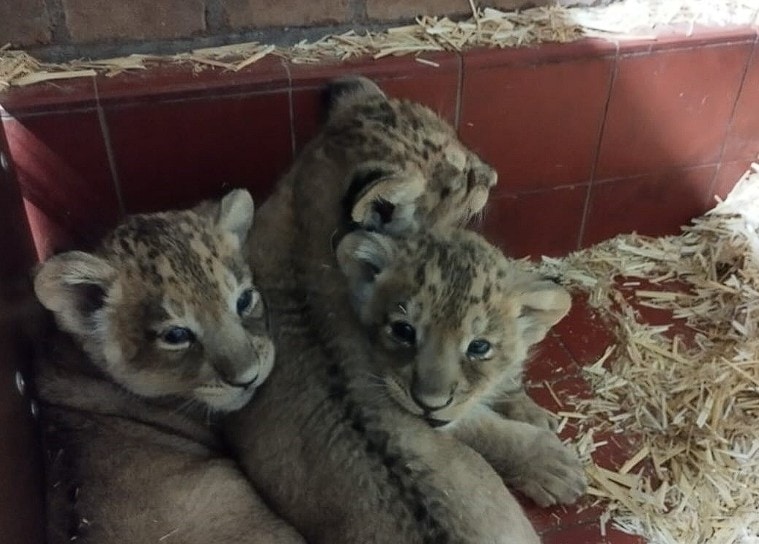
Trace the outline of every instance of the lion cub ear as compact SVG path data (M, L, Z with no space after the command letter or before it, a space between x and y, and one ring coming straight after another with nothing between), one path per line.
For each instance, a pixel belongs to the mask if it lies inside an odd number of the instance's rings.
M249 192L244 189L236 189L224 196L220 202L217 220L217 225L222 231L230 233L234 236L240 248L244 245L246 241L252 225L254 217L254 202Z
M569 311L571 304L571 297L565 288L550 281L545 280L531 283L518 296L518 303L520 307L520 319L523 337L529 344L537 343L544 338L552 326L559 322Z
M336 251L337 260L340 268L347 278L353 296L356 303L361 304L368 300L374 290L376 277L392 262L396 249L394 239L377 233L361 231L355 231L346 235L339 244Z
M345 76L331 81L328 85L327 94L328 105L327 109L329 117L336 115L353 105L360 103L369 99L378 97L387 100L386 96L376 83L365 77L361 76Z
M103 307L107 294L117 279L117 270L102 258L80 251L72 251L55 256L39 266L34 279L35 294L42 305L53 313L62 329L73 334L81 336L91 334L96 326L95 313Z
M386 163L372 161L360 165L353 171L344 200L344 208L349 222L357 225L363 229L386 233L397 236L413 234L419 229L415 219L416 201L425 190L426 181L420 170L408 168L402 169Z

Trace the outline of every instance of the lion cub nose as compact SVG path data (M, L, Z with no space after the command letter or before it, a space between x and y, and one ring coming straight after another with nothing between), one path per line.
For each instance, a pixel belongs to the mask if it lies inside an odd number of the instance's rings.
M423 388L419 386L419 381L414 379L410 388L410 394L413 401L426 412L431 412L443 409L451 404L453 400L453 394L455 387L448 392L442 394L438 391L426 392Z
M254 384L258 378L259 372L258 365L253 365L252 367L244 369L239 369L234 365L226 361L216 361L213 366L219 379L228 385L241 388L246 388Z
M258 378L258 374L255 374L252 378L244 377L236 379L227 377L223 375L218 376L222 381L228 385L235 387L243 388L247 388L254 384Z

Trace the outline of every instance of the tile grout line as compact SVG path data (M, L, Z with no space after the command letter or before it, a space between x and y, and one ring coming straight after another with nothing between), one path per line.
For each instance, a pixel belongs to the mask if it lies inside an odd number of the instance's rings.
M561 534L569 530L576 529L583 527L589 527L600 522L594 519L589 519L576 522L571 522L566 525L559 525L548 527L538 535L542 538L545 536L561 536ZM610 542L609 540L604 542Z
M701 43L694 43L678 45L653 44L649 45L647 49L636 50L625 53L620 50L620 55L625 58L631 58L654 54L670 52L681 52L699 49L709 49L727 47L750 43L755 43L749 35L743 38L737 38L733 40L723 41L716 41ZM658 49L655 45L659 45ZM618 44L621 42L615 42Z
M733 127L739 102L743 92L747 77L753 61L757 54L757 49L759 46L759 34L756 34L750 54L748 56L744 70L739 83L735 99L726 128L715 169L706 197L707 205L713 197L718 175L722 168L726 148L730 133Z
M619 41L615 42L616 48L616 52L612 69L607 88L607 94L603 110L602 118L598 132L595 153L589 181L587 188L580 227L577 238L576 249L580 249L584 240L588 217L592 188L594 184L597 170L600 159L602 142L606 127L608 118L608 113L614 88L618 75L620 59L620 52Z
M96 78L93 77L93 84L95 92L96 106L101 133L103 139L112 180L119 210L119 214L123 217L126 213L126 209L121 188L121 183L119 178L118 171L107 122L105 115L104 110L100 101L99 91Z
M677 172L683 170L687 171L718 166L718 162L714 161L704 163L684 165L676 165L665 168L656 169L649 172L630 175L626 175L594 180L593 184L595 186L627 180L633 180L653 176L659 176Z
M282 87L273 87L275 88L252 91L241 91L200 94L190 91L187 96L159 98L148 95L137 95L144 97L139 99L117 99L112 107L114 109L124 109L145 104L178 104L212 100L218 100L235 99L275 94L283 92Z
M563 351L570 359L578 369L580 371L580 375L582 375L581 372L585 365L582 364L574 355L565 344L561 334L554 332L554 338L557 340Z
M458 66L456 104L454 114L454 127L457 134L459 133L461 117L461 107L463 94L464 76L464 59L460 52L455 52Z
M521 196L534 195L539 193L572 189L579 188L583 188L589 185L589 181L578 183L574 183L543 187L535 189L530 189L516 190L512 192L504 192L490 197L491 200L495 200L509 198L513 198Z
M295 160L296 154L296 144L295 125L294 112L293 89L293 84L292 75L288 64L285 59L279 59L287 75L288 81L288 88L287 92L288 96L289 121L289 125L291 149L291 160Z
M643 177L665 175L683 170L687 171L719 166L718 162L711 162L701 164L677 166L656 170L648 173L613 177L594 181L592 186L596 186L628 180L635 180ZM525 195L534 195L539 193L579 188L588 188L591 184L590 180L579 183L574 183L543 187L536 189L519 190L503 193L490 197L488 201L509 198L514 198Z
M67 108L65 104L61 106L51 106L50 109L44 109L44 107L40 109L36 108L32 111L28 110L12 115L0 107L0 120L9 119L20 121L53 115L77 113L88 113L97 107L82 105Z

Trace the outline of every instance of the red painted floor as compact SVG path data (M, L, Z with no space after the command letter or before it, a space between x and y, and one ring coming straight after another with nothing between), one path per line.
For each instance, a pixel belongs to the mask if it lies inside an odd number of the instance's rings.
M613 325L598 312L590 307L583 293L573 293L573 308L538 348L528 366L526 376L528 390L533 398L543 406L553 411L573 411L573 406L569 399L573 397L587 398L592 395L591 388L582 376L582 367L596 362L615 341ZM577 504L567 507L539 508L526 499L521 501L545 544L644 544L646 540L615 530L608 522L603 533L599 520L605 506L593 497L586 497ZM628 441L618 435L604 437L597 435L596 440L608 440L608 444L597 449L593 454L593 459L596 464L609 469L619 468L626 460L637 452L638 446L632 441ZM647 321L659 323L670 316L650 312L641 316ZM578 428L567 423L560 436L564 438L572 437Z

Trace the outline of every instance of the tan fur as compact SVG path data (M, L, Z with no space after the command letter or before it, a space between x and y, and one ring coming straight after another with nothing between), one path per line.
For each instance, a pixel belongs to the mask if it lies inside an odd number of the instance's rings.
M49 544L75 541L96 544L195 543L301 543L301 536L269 510L231 459L209 425L216 414L240 408L267 377L273 362L273 348L266 325L265 309L240 251L253 220L253 203L247 191L233 191L219 203L205 203L197 209L129 217L104 241L96 253L72 252L55 256L42 265L35 278L35 291L42 304L53 313L60 328L45 356L39 361L37 376L46 449L48 453ZM176 343L176 328L190 329L190 340ZM250 295L250 305L237 306L242 294Z
M354 305L373 348L377 387L409 412L460 438L484 456L509 482L542 505L573 502L585 491L584 469L574 454L564 447L552 431L501 417L490 408L504 396L510 404L512 418L534 405L521 390L522 370L530 347L544 338L549 329L569 311L571 298L564 288L526 271L509 260L477 234L464 230L438 229L400 239L359 231L347 235L338 246L338 261L350 282Z
M453 131L422 106L385 99L370 82L361 79L339 82L330 120L259 213L252 255L261 285L272 311L272 325L278 352L275 370L254 401L228 419L227 435L247 473L275 510L302 532L309 542L334 544L373 543L538 543L538 538L522 511L491 467L475 452L452 437L440 433L375 390L371 378L373 348L351 311L347 284L338 267L332 247L352 224L402 235L435 224L461 224L481 209L495 175L456 140ZM367 182L356 192L357 174Z

